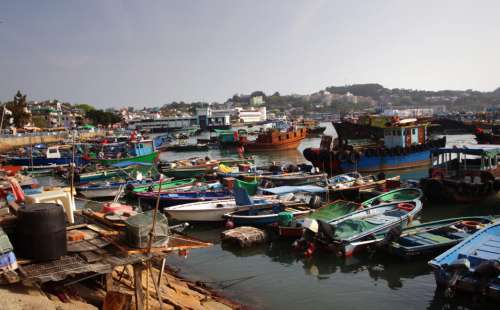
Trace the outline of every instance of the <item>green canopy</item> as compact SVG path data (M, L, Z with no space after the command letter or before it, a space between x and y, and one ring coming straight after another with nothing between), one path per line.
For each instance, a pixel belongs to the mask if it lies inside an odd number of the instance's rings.
M84 129L93 129L96 127L90 124L86 124L81 127Z

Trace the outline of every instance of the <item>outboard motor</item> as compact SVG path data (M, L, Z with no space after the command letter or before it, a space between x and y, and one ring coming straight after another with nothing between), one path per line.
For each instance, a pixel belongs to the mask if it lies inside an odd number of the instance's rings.
M451 277L447 284L447 288L445 292L446 297L453 297L454 295L454 289L458 281L462 276L462 275L470 269L470 261L466 258L461 258L463 259L458 259L454 261L449 265L445 265L445 270L452 273Z

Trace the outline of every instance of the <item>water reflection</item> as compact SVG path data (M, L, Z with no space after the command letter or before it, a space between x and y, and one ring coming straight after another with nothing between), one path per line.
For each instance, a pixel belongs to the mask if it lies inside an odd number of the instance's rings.
M476 296L474 297L470 295L457 295L452 298L446 297L443 289L436 288L434 295L432 299L429 303L427 309L430 310L439 310L443 309L452 310L481 310L498 309L498 305L494 301L482 298Z

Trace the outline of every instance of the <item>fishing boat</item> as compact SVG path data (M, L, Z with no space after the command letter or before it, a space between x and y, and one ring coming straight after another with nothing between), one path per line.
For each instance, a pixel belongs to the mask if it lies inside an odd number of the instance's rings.
M208 144L203 144L198 143L194 144L171 144L165 147L163 150L168 151L184 152L205 151L209 149Z
M197 222L219 222L224 220L224 215L235 210L243 210L247 208L268 205L272 205L278 203L279 201L269 196L259 196L249 197L244 189L235 188L235 197L230 199L217 200L205 202L206 201L191 203L165 208L164 211L170 218L178 221Z
M182 179L200 177L212 171L215 165L209 165L203 164L205 165L200 165L181 167L163 168L162 171L165 175L178 179Z
M409 226L402 230L401 235L397 236L395 241L389 243L388 248L389 252L399 256L407 258L432 254L445 250L459 243L482 228L493 222L493 217L476 216L474 217L467 217L453 218L435 221L413 226Z
M422 203L418 198L410 202L385 203L353 212L329 222L310 220L304 222L304 227L315 233L314 242L331 250L335 250L339 255L346 256L350 256L370 244L373 244L379 241L373 237L379 235L383 235L393 228L398 227L403 227L409 224L412 220L422 209Z
M304 229L303 224L305 219L327 222L331 222L343 216L345 216L357 210L360 210L382 204L409 202L422 198L423 194L420 189L408 188L403 188L387 192L367 200L362 203L358 203L344 200L338 200L316 209L313 213L304 217L291 221L280 223L279 228L279 232L280 236L286 237L301 238ZM276 192L268 191L272 193Z
M304 228L302 224L305 218L324 221L324 222L328 222L351 213L364 207L361 204L349 201L338 200L321 207L308 215L297 218L296 219L284 218L279 222L278 228L278 232L281 237L288 238L294 238L296 239L302 237Z
M483 295L498 299L500 299L500 268L499 264L500 258L500 222L496 222L480 230L445 252L430 261L429 265L434 268L434 273L436 282L439 288L443 288L450 292L457 291L461 291Z
M195 178L188 178L190 179L170 180L163 180L161 183L161 187L160 191L165 191L175 189L180 187L191 186L197 181ZM127 191L135 193L153 192L157 192L160 186L160 182L156 181L155 183L142 185L140 184L133 184L127 187Z
M86 198L92 199L95 198L105 198L114 197L121 192L123 193L125 187L129 185L133 186L136 185L140 185L147 186L147 184L152 184L151 180L132 180L134 181L118 182L106 182L95 184L88 184L77 186L76 185L76 189L78 193Z
M497 131L497 133L493 133L493 131L491 130L486 130L478 127L474 130L475 138L478 144L492 144L499 145L500 143L500 136Z
M233 197L232 191L224 190L215 190L213 191L205 190L203 191L180 191L169 193L160 193L159 200L159 207L163 208L167 208L173 206L197 202L202 202L206 201L219 200L229 199ZM152 192L142 192L135 195L139 199L141 207L152 208L154 207L158 198L158 193Z
M398 203L403 202L409 202L417 200L421 200L423 198L424 194L421 189L417 188L400 188L384 193L372 198L367 200L362 203L364 207L370 207L382 204Z
M286 185L295 186L302 185L313 184L321 182L325 183L327 175L326 173L321 173L315 174L299 172L297 173L291 173L272 175L265 175L261 176L261 179L265 180L271 183L272 186L282 186Z
M64 151L58 146L51 146L44 149L32 149L32 156L23 155L21 156L14 155L5 157L5 160L7 164L15 166L22 166L29 167L33 169L41 169L54 168L68 165L74 162L78 166L86 165L89 161L78 154L74 157L71 152L66 150Z
M326 127L322 126L314 126L310 127L306 127L307 133L308 136L311 137L318 136L322 134L326 129Z
M357 172L352 172L335 176L327 180L327 185L332 198L346 199L346 197L356 197L360 191L365 190L384 191L399 188L401 184L400 180L400 176L396 176L389 178L385 178L385 176L377 177L373 175L362 175Z
M457 202L471 202L478 201L497 194L500 189L500 166L498 159L500 152L500 145L465 145L461 147L442 148L434 150L431 154L431 158L433 164L429 171L429 177L421 179L420 184L428 199L436 201Z
M128 145L128 152L127 156L123 157L118 156L115 158L105 158L97 159L100 164L110 166L117 163L129 161L130 162L135 162L152 163L158 158L159 152L155 151L154 146L152 140L143 140L139 141L130 141Z
M244 146L245 150L250 152L261 151L272 151L279 150L296 149L302 140L306 138L307 134L307 130L304 128L290 128L289 131L283 131L273 128L261 133L260 133L254 141L250 141L245 137L240 138L240 143Z
M139 172L139 174L147 174L152 172L156 172L155 168L149 163L137 162L126 161L122 162L116 163L108 167L100 167L98 164L95 168L95 171L83 172L79 169L75 171L75 179L74 179L76 183L86 183L100 180L104 180L118 178L135 178ZM66 171L65 176L67 180L70 176L69 171ZM88 169L87 167L83 167L84 171Z
M159 168L165 175L180 179L200 177L208 173L212 172L221 164L228 166L232 166L242 164L253 164L254 160L253 158L248 158L236 159L230 158L213 160L207 159L196 158L196 159L187 160L183 160L175 162L165 162L160 164Z
M332 143L332 137L328 136L323 136L320 148L306 148L303 152L304 157L319 169L330 174L335 174L356 171L364 173L370 173L429 166L431 164L430 157L430 152L437 148L445 146L446 138L432 139L428 133L428 128L429 124L423 123L419 123L414 119L407 119L383 128L383 138L377 138L358 146L351 142L341 137Z
M312 209L307 206L307 204L299 204L292 206L288 206L284 204L275 204L270 206L252 206L243 210L236 210L223 215L227 220L232 222L236 225L241 226L257 226L273 224L277 222L281 212L286 212L293 217L311 213Z

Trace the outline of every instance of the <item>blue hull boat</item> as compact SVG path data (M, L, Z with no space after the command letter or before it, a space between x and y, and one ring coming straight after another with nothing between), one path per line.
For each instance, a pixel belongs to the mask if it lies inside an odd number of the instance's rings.
M7 163L11 165L34 167L60 166L66 166L73 162L73 158L71 157L54 158L36 157L32 159L28 157L11 157L7 159ZM89 162L80 157L75 157L75 164L78 166L83 166Z
M447 251L433 259L428 264L434 268L435 279L438 287L444 288L449 292L462 291L484 295L498 299L500 299L500 222L497 222L480 230L471 236Z
M221 191L204 191L190 192L192 191L185 192L163 193L160 194L160 207L164 208L184 204L204 201L208 201L228 199L235 198L231 191L223 190ZM142 193L137 193L137 198L140 200L141 206L145 206L154 207L156 203L157 197L157 192L146 192Z

